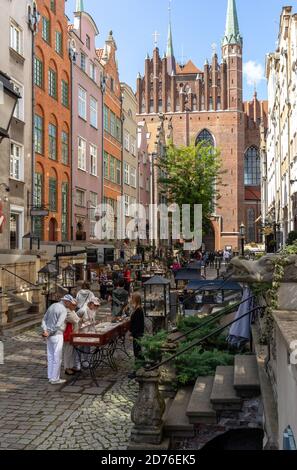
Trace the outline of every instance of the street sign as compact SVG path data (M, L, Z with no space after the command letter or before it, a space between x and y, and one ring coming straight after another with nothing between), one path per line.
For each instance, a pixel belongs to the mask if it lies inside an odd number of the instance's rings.
M36 208L36 209L34 208L33 210L32 208L30 212L31 216L42 217L48 217L49 213L49 210Z

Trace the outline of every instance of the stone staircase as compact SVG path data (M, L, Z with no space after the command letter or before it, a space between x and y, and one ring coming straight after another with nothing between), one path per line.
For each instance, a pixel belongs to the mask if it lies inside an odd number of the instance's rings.
M234 366L219 366L216 370L215 376L202 377L198 377L194 387L182 387L177 393L164 417L164 426L165 436L171 438L194 437L195 426L200 424L215 425L219 422L221 412L240 412L245 398L252 397L256 397L260 395L260 385L258 373L257 361L255 355L235 355Z
M7 323L2 324L0 332L4 336L14 336L36 327L36 326L40 326L41 322L42 315L38 313L32 313L32 304L21 298L11 293L7 293L7 297L6 299L8 307L7 318Z

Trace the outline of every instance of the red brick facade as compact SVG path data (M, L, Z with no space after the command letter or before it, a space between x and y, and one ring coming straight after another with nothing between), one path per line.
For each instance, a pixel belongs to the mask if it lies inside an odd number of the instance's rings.
M199 69L190 61L183 67L177 65L172 67L172 60L167 57L160 58L158 47L154 51L152 60L148 56L145 61L145 75L137 79L138 113L138 121L158 122L160 113L165 114L165 121L171 120L173 141L175 145L187 145L196 140L201 132L206 130L212 137L214 144L221 152L223 174L222 179L223 186L219 189L221 197L213 217L213 232L205 237L205 242L209 249L223 249L227 246L232 246L233 250L239 249L238 234L240 223L247 221L245 196L251 197L251 192L246 191L244 183L244 154L249 145L253 145L260 149L260 123L266 120L266 106L254 99L253 105L243 103L242 82L242 45L224 45L222 51L223 58L220 64L215 53L210 63L206 62L203 69ZM260 186L255 189L255 194L259 197ZM254 206L255 202L253 198L250 205Z
M35 201L38 206L42 204L50 211L49 216L44 219L35 220L35 233L40 235L44 241L58 241L70 239L71 193L71 115L70 111L71 103L70 64L68 52L68 25L65 13L65 0L61 0L54 2L37 0L37 4L41 17L38 33L35 40L35 56L39 61L37 66L35 63L35 102L34 113L38 120L38 132L35 131L35 137L38 133L39 144L35 146L35 170L38 181L34 186ZM54 72L51 77L52 89L56 88L56 96L52 97L49 93L50 71ZM68 160L66 154L66 141L63 154L62 133L64 137L68 135ZM64 84L64 104L62 104L62 80ZM50 135L56 134L56 145L53 138L50 145ZM40 84L36 85L36 75ZM53 147L56 146L56 153Z

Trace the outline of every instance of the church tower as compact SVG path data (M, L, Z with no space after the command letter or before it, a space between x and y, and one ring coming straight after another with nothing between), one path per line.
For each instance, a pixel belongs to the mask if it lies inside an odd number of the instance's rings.
M238 18L236 4L236 0L228 0L228 4L227 13L225 34L222 43L222 54L223 60L227 65L227 86L228 94L227 98L228 104L228 109L233 110L242 110L243 102L243 81L242 74L243 62L242 58L243 46L243 40L240 34Z

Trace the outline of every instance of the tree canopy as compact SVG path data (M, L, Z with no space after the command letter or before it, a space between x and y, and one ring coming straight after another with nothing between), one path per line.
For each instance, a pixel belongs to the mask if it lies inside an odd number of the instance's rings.
M165 154L160 160L158 165L160 169L159 181L162 186L162 192L167 195L169 202L178 204L180 207L184 204L202 204L202 209L203 223L204 227L208 226L211 214L215 212L215 207L220 197L218 188L221 184L221 160L219 150L211 145L206 141L202 141L195 145L194 143L189 146L182 146L178 147L170 143Z

